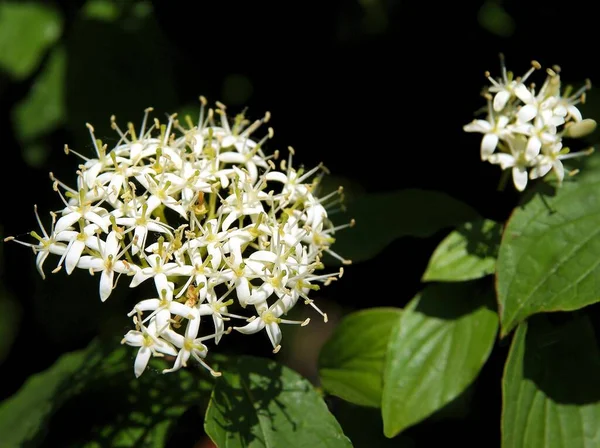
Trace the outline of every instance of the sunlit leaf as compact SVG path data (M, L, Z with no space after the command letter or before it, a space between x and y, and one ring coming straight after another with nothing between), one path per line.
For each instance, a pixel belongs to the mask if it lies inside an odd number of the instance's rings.
M392 328L399 319L401 310L397 308L373 308L352 313L346 316L336 328L333 334L321 350L319 357L319 373L322 385L325 390L350 402L367 406L380 407L383 382L383 371L388 342Z
M600 300L600 264L598 255L600 251L600 235L598 224L600 217L600 197L597 193L600 186L600 158L592 155L577 176L555 190L546 184L540 184L525 198L524 203L515 210L506 227L501 243L497 265L497 289L502 331L502 335L506 335L520 322L535 313L578 309Z
M200 403L201 397L208 398L212 383L205 379L207 375L197 377L188 370L183 370L169 377L150 367L138 380L133 373L133 359L136 349L115 344L93 342L87 349L63 355L46 371L31 376L16 394L0 404L0 432L3 446L22 446L28 443L34 444L43 439L50 446L68 446L71 442L76 446L121 446L126 442L131 446L137 445L147 446L164 441L166 431L189 406ZM53 431L63 412L67 415L68 427ZM94 415L94 419L83 419L74 427L71 422L73 415Z
M450 233L439 245L433 253L423 277L423 281L462 281L476 279L494 273L497 255L502 233L502 225L489 220L479 220L461 225L457 230Z
M385 436L391 437L426 418L456 398L474 381L489 355L494 344L498 325L498 318L494 310L493 298L489 288L484 288L480 282L436 284L426 287L404 310L390 337L384 379L382 409Z
M223 376L217 380L206 415L205 424L205 431L219 447L265 447L270 448L289 447L306 448L325 447L352 447L351 443L344 435L338 423L328 409L325 403L310 383L292 370L269 360L243 356L222 368Z

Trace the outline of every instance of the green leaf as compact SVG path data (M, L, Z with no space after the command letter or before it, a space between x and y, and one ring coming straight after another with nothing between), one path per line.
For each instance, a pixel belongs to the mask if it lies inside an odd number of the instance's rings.
M66 53L64 47L57 47L52 52L42 71L33 84L26 98L13 109L13 121L18 139L22 142L28 142L54 129L62 124L65 118L65 85L66 63Z
M439 245L434 252L423 276L423 281L458 281L473 280L494 273L498 251L502 233L502 225L490 220L478 220L461 225L457 230L450 233Z
M488 357L494 345L499 320L493 308L493 296L488 288L483 288L481 282L437 284L428 286L411 302L392 331L388 348L383 390L382 409L385 436L391 437L426 418L461 394L475 379Z
M44 372L33 375L27 380L17 394L0 404L0 434L2 434L2 442L6 447L21 446L26 442L32 442L42 434L46 423L55 409L62 405L69 395L74 393L73 389L79 387L79 384L71 382L77 372L85 367L86 361L89 357L87 351L83 350L62 355L53 366Z
M373 308L352 313L345 317L336 328L332 336L322 348L319 357L319 373L322 385L325 390L352 403L380 408L381 402L383 379L383 371L388 342L393 327L399 319L401 310L397 308Z
M509 333L516 325L535 313L554 311L566 311L578 309L600 300L597 280L600 276L600 231L597 223L600 218L600 195L596 194L600 186L600 157L591 156L578 175L555 190L547 184L539 184L525 200L523 204L515 210L506 227L500 248L497 266L497 289L502 337Z
M188 407L199 402L203 395L207 398L212 384L208 380L199 379L187 370L182 370L173 375L163 375L151 366L138 380L133 373L133 361L135 349L120 345L114 341L110 343L93 342L87 349L66 354L60 357L53 366L45 371L30 377L16 394L0 404L0 432L4 446L22 446L29 443L35 444L42 439L50 446L68 446L72 441L74 446L116 446L151 445L162 446L168 430ZM65 427L46 434L48 427L52 428L55 420L60 421L61 412L68 415ZM93 414L93 419L84 420L74 427L72 423L73 414Z
M47 49L57 41L62 31L62 18L54 8L37 3L21 2L1 2L0 7L0 69L4 70L17 79L22 79L28 76L37 68Z
M600 357L593 329L588 318L584 316L573 319L560 325L553 325L547 316L541 315L532 318L518 326L506 364L503 380L502 448L590 448L600 446Z
M392 192L368 194L359 197L349 205L346 212L336 216L335 223L340 224L347 220L356 219L356 226L335 233L336 242L331 246L333 250L346 259L358 262L373 258L389 244L398 238L405 236L420 237L428 237L445 228L452 227L467 221L477 219L478 215L473 208L441 192L415 189L408 189Z
M120 363L124 370L117 375L98 381L85 393L68 403L63 409L64 414L72 415L88 407L95 418L86 426L80 427L77 432L70 430L69 446L77 447L96 448L124 446L164 447L169 436L183 414L192 406L207 406L213 384L201 370L193 372L195 365L166 376L160 372L166 367L162 361L151 360L150 365L140 378L135 378L132 372L134 348L124 347L119 352L124 355ZM66 438L63 431L53 431L57 442L49 446L59 446Z
M330 447L352 447L351 443L344 435L339 425L311 384L294 371L269 360L243 356L222 367L223 376L217 380L206 415L205 424L206 432L218 447L295 447L299 448Z

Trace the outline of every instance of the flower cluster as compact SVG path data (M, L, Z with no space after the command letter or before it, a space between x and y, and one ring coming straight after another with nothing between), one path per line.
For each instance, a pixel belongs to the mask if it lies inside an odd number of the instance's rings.
M486 76L492 85L483 91L487 102L487 119L477 119L464 126L464 131L482 133L481 150L481 160L500 165L503 170L511 168L513 181L517 190L523 191L529 179L541 178L553 170L560 184L564 177L564 167L561 160L590 154L593 149L571 153L568 147L563 146L563 137L579 138L589 134L596 128L596 121L589 119L583 119L577 105L585 100L585 92L591 88L589 81L576 92L569 85L562 91L559 68L546 69L547 77L537 92L534 84L529 85L525 84L533 72L542 68L538 62L532 60L532 67L521 77L514 77L513 72L508 72L501 57L502 78L495 79L486 71Z
M336 231L353 223L334 227L328 217L327 208L341 202L341 188L320 198L316 197L316 189L326 169L321 165L309 170L293 167L293 149L289 147L289 158L280 160L278 151L266 156L262 146L273 134L272 128L259 142L251 137L269 118L268 112L263 119L251 123L241 114L230 124L224 104L209 110L202 96L200 116L196 125L187 116L185 128L173 114L165 123L149 119L151 108L147 109L139 133L130 122L125 133L111 117L112 126L121 138L112 150L95 136L93 127L87 124L96 152L95 158L88 158L65 146L65 151L81 157L76 188L71 188L51 175L54 187L64 203L64 209L51 213L52 227L47 231L35 209L42 235L31 231L36 243L7 238L33 248L39 273L44 276L43 265L50 253L59 257L54 273L63 268L70 275L76 267L99 275L99 294L102 301L108 300L120 276L127 276L131 288L148 281L154 282L153 295L136 304L130 313L136 328L125 335L122 342L139 348L134 365L136 377L142 374L152 356L170 355L176 358L170 372L183 368L192 357L215 375L220 375L203 361L207 354L206 340L213 339L216 345L232 328L245 335L265 330L276 353L282 339L281 324L307 325L308 321L292 321L282 317L300 300L327 318L309 297L309 292L342 276L343 268L333 274L318 273L323 267L321 258L325 252L345 263L350 263L330 249ZM229 312L233 304L252 310L245 316ZM212 321L207 334L201 336L200 325L209 316ZM232 319L239 324L226 328L226 323Z

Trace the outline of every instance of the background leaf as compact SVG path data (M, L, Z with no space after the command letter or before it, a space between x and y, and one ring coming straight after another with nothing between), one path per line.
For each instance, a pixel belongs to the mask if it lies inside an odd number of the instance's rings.
M31 377L15 395L0 404L0 430L3 446L22 446L27 443L37 444L42 438L47 446L132 446L141 444L145 446L162 446L168 430L188 407L201 403L202 397L207 401L212 382L196 376L188 370L181 370L175 375L162 375L158 369L150 367L138 380L133 373L133 360L136 350L113 342L93 342L87 349L65 354L49 369ZM94 419L82 419L76 426L72 423L73 415L93 415ZM57 429L46 435L47 426Z
M568 310L575 310L600 300L600 286L598 282L600 275L600 234L598 223L600 216L600 195L596 194L600 186L600 157L589 157L585 166L574 179L555 190L546 184L539 185L514 212L506 227L500 248L497 269L497 289L503 336L530 315L541 312Z
M330 447L352 447L351 443L344 435L339 425L311 384L292 370L267 359L241 356L233 362L222 367L223 375L217 380L206 415L205 424L205 431L219 447L280 447L291 446L299 448Z
M559 325L553 325L546 316L536 316L518 326L506 364L503 383L502 448L590 448L600 446L600 357L593 329L587 317L579 317Z
M57 47L52 52L42 71L34 82L26 98L13 109L13 121L17 136L21 142L29 142L33 139L60 126L65 118L65 89L66 53L63 47Z
M350 402L361 405L376 407L380 407L383 382L383 371L388 342L393 327L399 319L401 311L399 308L373 308L352 313L344 317L335 330L331 337L322 348L319 357L319 373L322 386L325 390Z
M22 2L1 2L0 7L0 69L4 70L17 79L25 78L35 70L42 59L47 49L57 41L62 31L62 19L59 13L52 7L38 3Z
M343 257L356 262L367 260L375 256L395 239L405 236L428 237L442 229L454 226L478 217L476 211L469 206L441 192L416 189L407 189L393 192L367 194L360 196L348 205L347 211L340 217L336 216L336 223L342 223L346 220L355 219L357 224L349 229L345 229L335 234L336 241L331 248Z
M388 349L384 380L382 407L385 435L391 437L426 418L461 394L474 381L493 348L499 320L493 308L493 297L489 289L482 287L481 281L455 284L435 284L427 287L407 306L392 332Z
M423 277L423 281L458 281L473 280L494 273L502 231L502 225L490 220L478 220L461 225L457 230L450 233L439 245L433 253Z

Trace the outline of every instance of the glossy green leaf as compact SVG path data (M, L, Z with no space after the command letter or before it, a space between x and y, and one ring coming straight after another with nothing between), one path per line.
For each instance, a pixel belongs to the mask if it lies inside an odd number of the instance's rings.
M163 375L155 368L150 367L139 379L133 375L134 348L119 345L116 340L111 343L92 343L87 349L63 355L47 370L30 377L16 394L0 404L0 432L4 446L22 446L26 444L35 444L42 439L49 446L114 446L162 446L168 430L188 407L199 402L204 395L207 400L212 383L184 369L175 375ZM94 419L84 419L74 426L71 421L74 414L94 415ZM62 413L66 414L67 427L54 430L54 421L60 422Z
M578 309L600 300L599 280L600 276L600 233L598 225L600 218L600 195L596 194L600 186L600 157L593 156L589 158L579 174L555 190L547 184L539 184L514 212L506 227L500 248L497 266L497 290L503 337L509 333L517 324L535 313Z
M330 338L322 348L319 357L319 373L323 389L354 404L376 407L380 407L383 382L383 372L387 347L392 328L399 319L401 310L397 308L373 308L352 313L343 318Z
M493 308L493 298L489 288L480 282L435 284L427 287L407 306L392 333L388 348L383 390L382 411L385 435L391 437L426 418L456 398L474 381L493 348L498 326L498 318Z
M273 361L252 357L242 356L222 367L223 376L217 379L206 415L205 430L217 446L230 448L241 447L294 447L298 448L331 447L352 447L351 443L344 435L340 426L328 409L325 403L310 383L292 370Z
M0 69L4 70L17 79L25 78L37 68L47 49L57 41L62 31L62 19L59 13L53 8L44 4L29 2L1 2L0 7Z
M474 209L442 192L414 189L407 189L393 192L379 193L362 195L348 205L346 212L336 216L335 223L342 224L345 220L356 219L356 226L335 233L336 242L331 246L333 250L346 259L356 262L367 260L375 256L389 244L398 238L405 236L420 237L428 237L440 230L479 218Z
M552 324L546 316L540 315L531 318L519 326L515 334L510 352L506 362L503 385L502 448L592 448L600 446L600 354L593 329L588 318L583 316L559 325Z
M473 280L494 273L502 231L502 225L490 220L478 220L461 225L448 235L438 246L432 255L423 277L423 281L458 281Z
M29 142L33 139L56 128L63 123L65 116L65 86L66 64L66 53L63 47L57 47L52 52L42 71L34 82L27 96L13 110L13 122L17 136L21 142Z
M140 446L161 448L165 446L169 436L183 414L192 406L205 407L208 402L213 385L212 378L206 373L192 365L173 374L165 375L160 372L166 366L162 361L154 360L140 378L135 378L132 372L132 347L124 347L122 364L125 369L120 375L95 384L92 390L66 405L62 412L68 415L81 410L85 402L95 418L77 431L71 431L69 438L70 446L91 448ZM55 431L56 445L67 438L58 431Z

